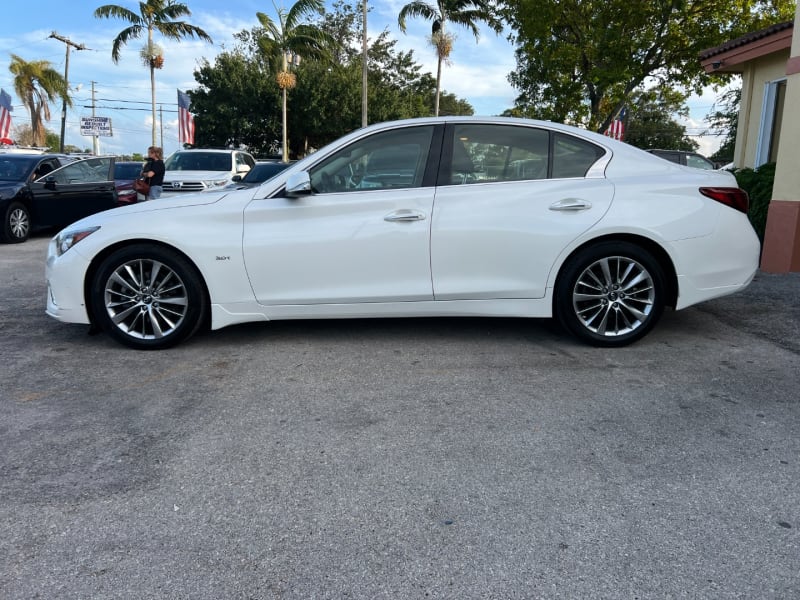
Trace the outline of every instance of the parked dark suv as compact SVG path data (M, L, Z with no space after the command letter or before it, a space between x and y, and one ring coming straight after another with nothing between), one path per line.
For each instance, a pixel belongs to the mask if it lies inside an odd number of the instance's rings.
M714 162L707 158L695 152L674 150L648 149L646 151L665 159L678 164L691 167L709 170L713 170L717 168Z

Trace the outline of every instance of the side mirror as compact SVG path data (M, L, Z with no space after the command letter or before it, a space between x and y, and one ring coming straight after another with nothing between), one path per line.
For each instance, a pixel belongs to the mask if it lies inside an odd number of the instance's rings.
M294 198L311 195L312 191L310 177L307 171L303 171L292 174L287 180L285 188L287 197Z
M49 190L55 190L56 188L56 181L54 176L48 176L45 180L44 187Z
M231 181L234 182L238 182L242 180L243 176L238 174L233 176L232 175Z

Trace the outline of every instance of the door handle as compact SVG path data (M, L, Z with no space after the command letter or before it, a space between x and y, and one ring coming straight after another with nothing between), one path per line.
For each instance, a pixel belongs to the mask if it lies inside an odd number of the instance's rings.
M407 209L401 209L385 216L384 220L388 222L410 222L423 220L427 217L425 214L419 211L414 211Z
M550 205L548 209L555 211L561 211L572 212L590 209L592 206L590 202L579 198L564 198Z

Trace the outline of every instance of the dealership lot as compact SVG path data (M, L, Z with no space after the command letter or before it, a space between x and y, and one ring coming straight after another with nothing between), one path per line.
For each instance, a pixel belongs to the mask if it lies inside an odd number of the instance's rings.
M614 351L580 345L549 321L462 319L285 322L240 326L198 336L176 349L154 353L131 351L80 326L60 324L45 315L44 259L48 237L36 236L24 245L0 245L0 410L0 596L7 598L623 598L704 597L792 598L800 594L800 275L759 275L746 292L665 316L659 327L640 343Z

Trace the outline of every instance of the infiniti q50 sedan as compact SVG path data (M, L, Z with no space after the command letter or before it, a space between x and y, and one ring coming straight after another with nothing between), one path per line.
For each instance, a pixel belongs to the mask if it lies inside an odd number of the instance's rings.
M185 340L201 327L216 329L238 323L284 319L450 316L556 317L568 331L589 344L617 347L640 339L656 324L665 307L682 308L745 288L758 270L759 242L746 216L748 198L730 173L685 168L604 136L550 122L502 118L451 117L388 122L361 129L338 140L254 188L179 196L125 207L87 217L64 229L50 242L47 261L47 314L65 322L89 324L132 348L161 349Z

